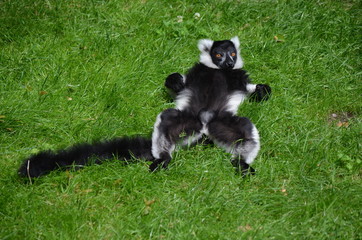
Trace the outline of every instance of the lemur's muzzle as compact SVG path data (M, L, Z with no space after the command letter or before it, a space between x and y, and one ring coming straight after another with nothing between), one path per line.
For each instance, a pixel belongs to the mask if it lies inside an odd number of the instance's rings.
M231 62L232 61L228 62L225 64L226 68L231 69L233 68L235 64L234 63L233 61Z

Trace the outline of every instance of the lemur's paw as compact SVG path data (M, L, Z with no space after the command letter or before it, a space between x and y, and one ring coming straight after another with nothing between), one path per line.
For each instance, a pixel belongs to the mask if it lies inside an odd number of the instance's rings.
M184 89L185 86L183 78L184 78L181 74L177 73L172 73L167 77L165 82L165 86L170 89L177 93Z
M155 162L158 160L155 160L149 167L149 171L152 172L154 172L158 169L159 163Z
M243 161L238 160L236 159L232 159L231 162L235 169L237 174L239 174L243 177L254 175L255 175L255 169L253 168L248 164Z
M255 175L256 170L253 168L249 166L247 168L243 169L240 171L239 172L242 176L243 177L252 176L250 175Z
M150 172L154 172L160 169L160 168L167 169L167 168L169 161L161 159L155 159L151 164L149 167L149 170Z
M272 90L271 89L269 85L265 84L257 84L256 87L255 92L251 94L250 99L253 101L258 101L256 102L264 101L268 100L270 98Z

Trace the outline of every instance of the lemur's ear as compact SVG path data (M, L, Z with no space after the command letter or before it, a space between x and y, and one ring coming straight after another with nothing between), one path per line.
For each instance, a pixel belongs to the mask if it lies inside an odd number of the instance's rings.
M238 37L236 36L232 38L231 37L230 41L233 42L234 45L236 49L239 49L240 46L240 42Z
M209 39L201 39L200 41L199 39L198 46L199 50L202 52L210 52L212 46L214 41Z
M230 40L234 45L237 51L237 58L236 62L234 66L234 69L240 69L242 68L244 63L243 60L240 55L240 51L239 46L240 48L240 42L238 37L236 36L230 39Z

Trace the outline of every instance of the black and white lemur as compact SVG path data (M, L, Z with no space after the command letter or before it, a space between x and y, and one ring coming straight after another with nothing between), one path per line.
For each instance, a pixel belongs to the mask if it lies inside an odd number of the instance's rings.
M231 163L237 170L244 174L253 173L254 169L249 166L257 156L260 146L258 130L248 118L236 116L239 105L249 96L258 101L267 99L271 93L271 88L265 84L252 84L246 71L242 70L243 64L239 49L240 43L237 36L230 40L214 41L207 39L199 40L198 47L201 52L199 63L195 64L185 75L174 73L166 78L165 85L175 98L176 107L161 112L157 117L151 139L140 137L128 137L118 138L107 141L90 144L80 144L58 152L44 151L34 155L25 160L18 171L21 176L36 177L46 174L55 169L62 169L72 166L82 166L92 163L100 163L104 160L114 158L125 160L136 158L152 162L149 167L151 171L161 168L167 168L177 144L183 145L195 143L204 136L219 146L223 148L232 155Z

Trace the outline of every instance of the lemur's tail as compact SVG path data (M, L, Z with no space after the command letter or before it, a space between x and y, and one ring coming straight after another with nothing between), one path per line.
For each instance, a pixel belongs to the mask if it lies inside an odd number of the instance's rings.
M79 144L66 149L54 152L49 150L35 154L24 160L18 171L19 175L27 177L38 177L57 169L65 169L71 166L82 166L92 164L92 163L99 164L108 159L115 158L122 160L127 160L133 157L149 161L154 160L151 151L151 140L140 137L134 137L132 138L124 137L122 138L117 138L102 142L97 142L93 144Z

